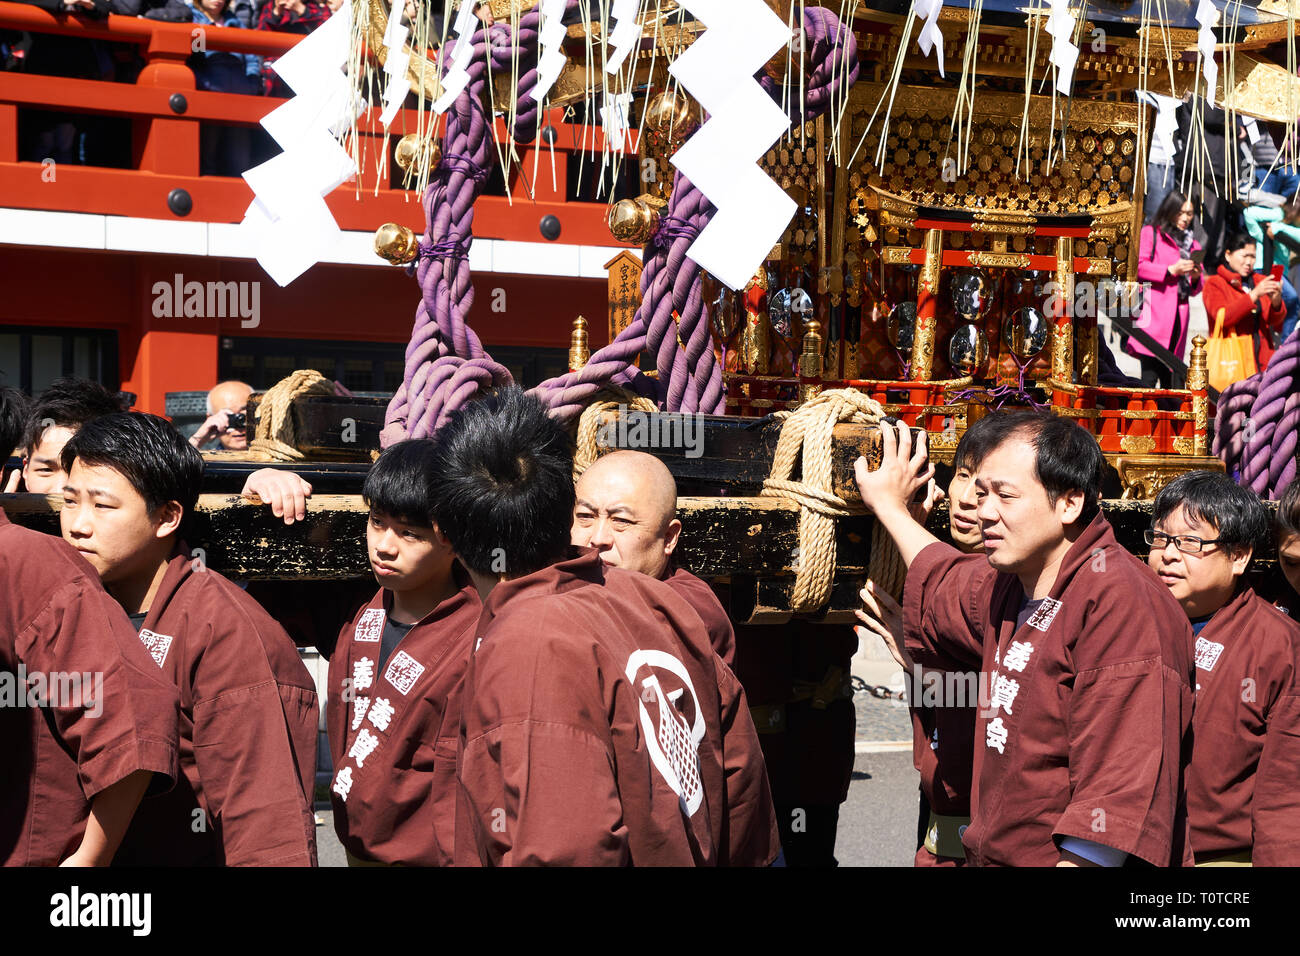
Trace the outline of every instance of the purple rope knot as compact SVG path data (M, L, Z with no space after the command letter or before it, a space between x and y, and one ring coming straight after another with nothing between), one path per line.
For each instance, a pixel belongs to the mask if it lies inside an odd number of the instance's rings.
M662 216L659 225L650 245L661 248L665 248L675 239L685 237L693 241L700 233L700 227L694 224L690 220L672 216Z
M452 236L435 242L431 242L421 239L419 246L419 258L462 260L468 258L468 244Z
M450 169L458 171L478 183L484 182L490 174L489 170L478 164L470 157L460 153L450 153L443 156L441 163Z

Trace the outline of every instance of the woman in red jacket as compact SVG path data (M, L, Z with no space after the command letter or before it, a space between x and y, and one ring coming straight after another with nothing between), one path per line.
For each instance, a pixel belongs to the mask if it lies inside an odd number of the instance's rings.
M1204 283L1203 300L1208 316L1209 329L1213 333L1219 309L1224 309L1223 334L1251 335L1257 364L1260 371L1265 368L1275 349L1276 336L1280 333L1286 312L1283 305L1280 282L1264 274L1253 271L1256 257L1255 241L1247 233L1237 233L1230 236L1225 244L1224 264Z

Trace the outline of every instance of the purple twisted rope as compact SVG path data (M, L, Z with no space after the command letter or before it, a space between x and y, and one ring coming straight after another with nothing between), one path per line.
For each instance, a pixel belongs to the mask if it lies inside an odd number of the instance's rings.
M1275 497L1280 491L1270 479L1273 472L1273 460L1288 436L1279 430L1290 397L1297 387L1297 373L1300 369L1300 339L1294 332L1272 357L1267 368L1259 376L1258 394L1250 412L1250 418L1254 426L1254 437L1247 444L1251 453L1242 461L1240 482L1262 496ZM1294 454L1294 439L1291 435L1291 453Z
M448 113L442 162L434 173L423 198L427 224L416 272L423 294L406 354L404 381L388 407L380 444L431 435L455 409L473 397L477 390L510 383L510 372L489 357L465 320L475 300L467 254L473 237L473 206L489 176L493 159L492 118L484 108L489 72L510 71L517 44L521 62L536 64L540 10L524 13L513 38L509 23L499 23L456 41L472 43L474 54L467 69L470 80ZM517 112L516 138L525 141L535 136L539 110L530 93L536 88L537 70L529 69L520 80L521 98ZM577 0L569 0L568 9L577 9ZM450 63L452 44L443 63Z
M611 344L595 353L583 369L546 381L532 391L562 420L576 416L599 390L610 382L652 395L665 410L714 414L723 412L725 399L721 369L714 355L699 266L686 256L687 249L712 218L713 208L684 175L675 175L672 197L658 233L646 249L641 284L642 302L632 323ZM797 106L801 123L824 112L858 77L856 42L851 30L843 26L835 15L822 8L804 9L804 29L811 42L808 57L814 68L807 81L805 102ZM642 350L654 353L659 377L651 382L630 364ZM759 82L771 96L779 95L779 86L764 75Z
M1258 391L1260 377L1256 376L1233 384L1221 393L1216 413L1216 425L1212 448L1214 454L1224 460L1227 473L1235 480L1240 480L1241 463L1245 445L1245 435L1250 427L1247 422Z

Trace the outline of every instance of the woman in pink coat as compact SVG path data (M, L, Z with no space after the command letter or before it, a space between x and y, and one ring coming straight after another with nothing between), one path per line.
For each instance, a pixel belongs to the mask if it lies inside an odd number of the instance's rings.
M1199 265L1189 257L1201 246L1192 238L1193 203L1178 191L1173 189L1163 200L1151 222L1141 229L1137 274L1139 281L1149 284L1143 297L1142 313L1134 327L1145 332L1180 359L1185 355L1189 317L1189 298L1201 291L1202 273ZM1141 365L1143 387L1171 387L1171 373L1142 343L1131 337L1124 346L1128 353L1137 357Z

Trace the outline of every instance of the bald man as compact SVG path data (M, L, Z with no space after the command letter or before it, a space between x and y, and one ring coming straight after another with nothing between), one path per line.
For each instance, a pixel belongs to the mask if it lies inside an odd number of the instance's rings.
M208 418L188 440L194 447L201 448L214 438L218 438L222 448L229 450L246 450L248 446L246 426L231 427L230 416L243 413L253 390L251 386L243 382L231 380L219 383L208 393L207 404Z
M695 609L707 627L715 651L730 668L734 655L734 632L729 618L709 585L685 570L673 567L672 557L679 540L681 524L676 517L677 488L673 477L661 461L647 453L632 451L615 451L600 458L583 473L576 485L576 504L571 536L573 545L597 548L605 565L635 571L665 581Z

